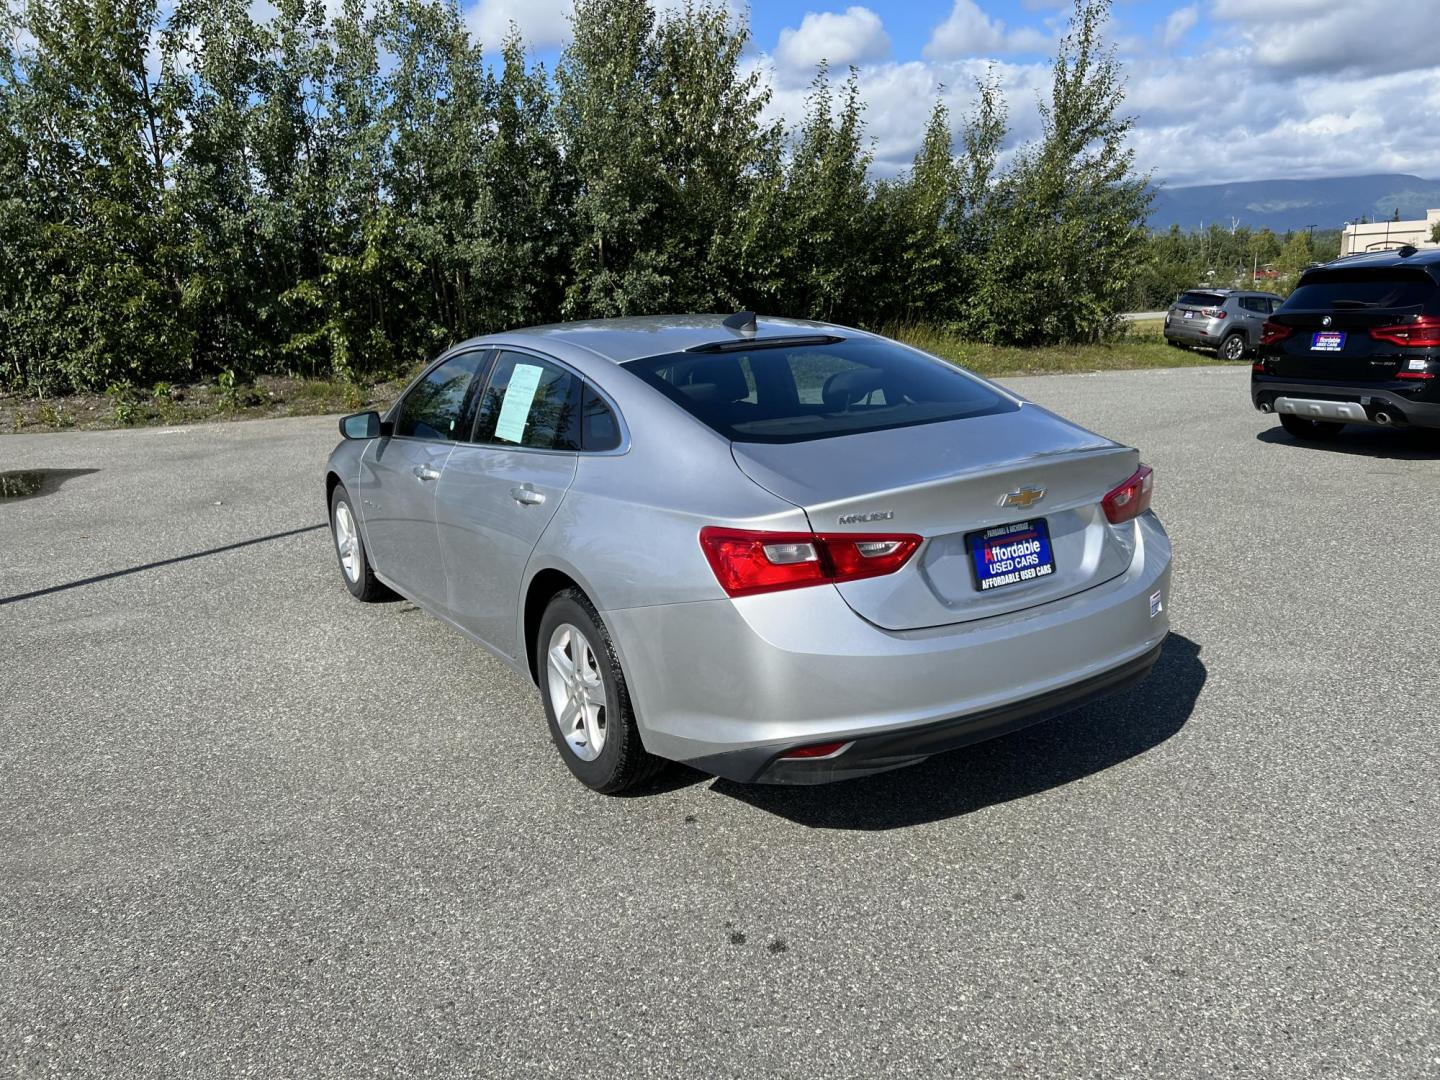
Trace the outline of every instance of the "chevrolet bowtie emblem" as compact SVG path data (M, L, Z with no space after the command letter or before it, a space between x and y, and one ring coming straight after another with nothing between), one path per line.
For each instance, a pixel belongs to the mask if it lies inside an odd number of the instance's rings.
M1028 508L1044 498L1047 489L1041 487L1024 487L1006 494L1000 498L999 505L1003 507Z

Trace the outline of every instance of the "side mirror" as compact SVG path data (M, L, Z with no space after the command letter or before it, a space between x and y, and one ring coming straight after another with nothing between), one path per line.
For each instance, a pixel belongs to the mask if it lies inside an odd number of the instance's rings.
M372 439L389 434L390 425L383 422L377 412L369 411L343 417L339 422L339 429L342 436L347 439L358 440Z

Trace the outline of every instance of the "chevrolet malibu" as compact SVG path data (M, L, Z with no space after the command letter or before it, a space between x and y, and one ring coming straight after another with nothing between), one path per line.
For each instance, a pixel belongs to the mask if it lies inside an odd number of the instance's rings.
M1150 507L1154 475L1132 449L1087 431L975 375L882 336L822 323L739 315L632 318L537 327L470 340L439 357L386 412L346 416L325 476L332 532L345 587L362 602L400 594L460 630L538 685L553 742L573 775L597 792L621 792L675 761L739 782L816 783L893 769L1060 714L1140 682L1156 662L1168 629L1170 541Z

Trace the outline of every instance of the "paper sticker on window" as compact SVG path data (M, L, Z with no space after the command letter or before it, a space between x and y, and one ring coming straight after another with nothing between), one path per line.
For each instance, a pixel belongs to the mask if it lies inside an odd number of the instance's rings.
M495 438L519 444L523 441L524 430L543 370L539 365L516 364L511 374L495 429Z

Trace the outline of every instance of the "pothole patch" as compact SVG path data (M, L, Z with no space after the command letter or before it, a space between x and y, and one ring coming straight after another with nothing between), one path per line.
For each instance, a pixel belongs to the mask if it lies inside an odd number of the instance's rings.
M98 471L94 469L36 469L0 471L0 500L13 500L52 494L66 481L74 477L87 475Z
M37 494L43 485L46 474L44 470L0 471L0 499L21 498Z

